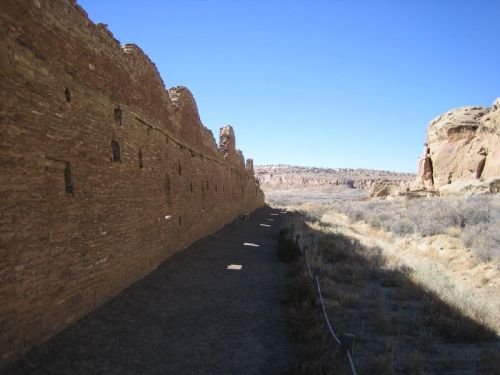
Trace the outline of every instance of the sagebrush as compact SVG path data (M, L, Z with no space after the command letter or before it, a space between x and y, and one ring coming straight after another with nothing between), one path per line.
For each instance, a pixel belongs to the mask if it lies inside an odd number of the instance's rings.
M407 200L392 200L331 202L329 207L346 215L354 221L364 221L374 227L390 231L399 236L415 234L422 236L430 236L440 234L453 234L460 237L465 246L470 247L483 260L500 259L500 197L496 195L485 195L454 198L436 197L427 199Z

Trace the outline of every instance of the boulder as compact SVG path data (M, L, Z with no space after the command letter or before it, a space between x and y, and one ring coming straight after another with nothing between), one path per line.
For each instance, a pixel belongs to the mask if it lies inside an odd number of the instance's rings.
M376 181L372 183L370 194L371 197L383 197L394 196L398 195L401 190L401 183L398 181L380 180L382 181Z
M439 188L439 196L462 195L485 194L496 193L500 192L500 178L494 178L496 179L480 180L458 180L453 182L449 184L444 185Z

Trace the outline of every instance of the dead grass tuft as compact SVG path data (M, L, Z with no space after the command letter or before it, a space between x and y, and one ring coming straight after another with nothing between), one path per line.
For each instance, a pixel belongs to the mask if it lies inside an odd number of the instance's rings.
M423 312L428 324L436 328L439 332L441 337L449 341L471 342L488 340L496 337L496 333L489 328L484 322L478 322L465 315L460 309L444 302L432 291L427 291L424 295L424 308Z
M289 289L288 302L288 317L292 330L292 336L299 347L299 357L292 369L290 369L289 374L330 374L334 373L331 348L333 344L329 336L325 334L323 323L315 306L315 296L312 282L307 273L302 270L297 273L293 279Z

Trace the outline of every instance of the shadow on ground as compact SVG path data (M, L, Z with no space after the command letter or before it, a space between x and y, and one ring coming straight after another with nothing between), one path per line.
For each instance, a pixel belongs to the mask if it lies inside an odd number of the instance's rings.
M100 308L39 347L32 350L24 358L5 369L3 374L221 374L283 374L294 356L294 347L290 342L284 301L286 293L287 274L290 266L279 262L276 254L279 229L281 218L277 210L266 207L253 213L248 221L230 224L215 234L199 241L165 261L156 271L131 286ZM242 270L226 270L228 264L241 264ZM260 246L244 246L245 242L257 244Z
M416 283L412 277L414 271L407 267L390 268L380 249L365 247L356 240L339 233L315 229L303 222L296 222L290 231L291 239L288 243L291 255L297 252L293 242L302 236L302 243L307 244L312 272L318 274L329 317L338 335L344 332L355 335L354 359L359 374L497 374L500 367L500 342L496 333L481 321L470 317L454 306L447 303L436 294ZM294 336L299 346L299 360L292 374L350 373L345 367L340 372L338 368L339 359L336 345L327 333L316 291L307 270L306 260L302 256L298 262L289 296L289 317L293 327Z

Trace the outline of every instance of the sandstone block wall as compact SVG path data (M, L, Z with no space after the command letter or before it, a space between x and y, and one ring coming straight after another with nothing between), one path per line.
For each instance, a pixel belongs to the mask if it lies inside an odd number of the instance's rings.
M193 97L187 89L178 86L167 91L155 66L135 44L121 46L104 25L94 25L80 7L70 0L1 0L0 5L0 195L0 365L4 364L86 314L139 278L149 273L169 256L196 240L212 233L231 221L240 213L249 212L264 204L264 197L254 176L251 160L245 167L241 152L235 149L234 133L229 126L221 130L220 151L210 131L202 126Z

